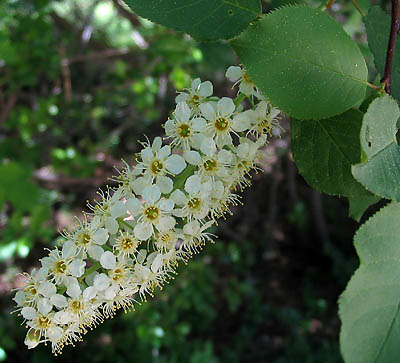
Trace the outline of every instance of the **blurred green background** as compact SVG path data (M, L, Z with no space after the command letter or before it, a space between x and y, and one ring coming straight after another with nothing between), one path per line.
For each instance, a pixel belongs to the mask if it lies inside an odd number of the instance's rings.
M131 164L144 134L151 138L162 133L161 124L165 122L174 106L175 92L189 86L191 77L212 80L217 96L233 95L232 85L224 79L226 67L238 63L228 45L222 42L200 44L189 37L153 24L132 14L117 0L0 0L0 361L15 362L188 362L192 363L245 362L341 362L338 345L339 321L337 315L337 298L357 265L351 238L358 224L347 218L347 201L321 195L309 188L298 174L289 151L290 130L288 120L281 121L287 133L271 142L261 166L266 172L253 175L253 186L242 193L244 206L233 209L234 215L219 223L217 244L209 245L186 266L181 266L179 275L150 301L138 307L135 312L120 314L92 331L75 348L68 346L61 357L52 358L50 347L42 346L29 352L23 343L26 330L17 316L9 314L13 307L11 290L22 283L18 272L31 270L45 253L44 248L54 246L59 238L58 231L72 224L74 215L81 215L87 201L95 198L97 188L113 183L107 179L116 174L114 167L122 167L122 158ZM366 43L360 16L349 3L337 3L332 10L351 35ZM294 1L263 2L265 11Z

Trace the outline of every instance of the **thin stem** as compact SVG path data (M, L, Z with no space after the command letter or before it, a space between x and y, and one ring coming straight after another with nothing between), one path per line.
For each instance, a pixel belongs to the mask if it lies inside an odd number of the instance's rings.
M399 9L398 4L399 6L398 0L392 0L391 24L390 34L388 46L387 51L385 68L383 77L380 82L385 84L385 91L389 94L391 94L391 80L393 60L395 45L397 34L399 30Z
M361 16L365 17L366 15L363 11L359 5L356 0L352 0L352 2L353 4L361 15Z
M247 97L242 93L241 93L233 100L236 107Z

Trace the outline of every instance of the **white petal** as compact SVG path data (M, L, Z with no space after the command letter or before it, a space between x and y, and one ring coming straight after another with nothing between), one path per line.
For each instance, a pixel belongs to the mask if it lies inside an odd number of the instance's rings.
M160 151L160 149L162 145L162 141L161 137L156 137L153 142L152 147L153 151L157 152L159 149Z
M71 313L67 311L63 310L62 311L58 311L58 312L54 314L54 319L53 319L56 324L68 324L72 319L73 318Z
M140 177L131 182L131 186L136 195L141 195L143 190L149 183L147 179L143 177Z
M218 161L223 164L230 164L233 162L234 158L233 153L225 149L222 149L218 154Z
M76 254L77 249L74 243L73 242L68 240L69 241L64 242L62 250L62 255L64 259L66 259Z
M147 147L141 150L141 157L144 162L147 163L151 162L151 161L153 157L153 152L151 148L149 147Z
M200 148L201 152L208 156L213 156L217 150L216 145L213 139L211 138L204 138L204 140L203 140Z
M246 112L244 112L237 115L233 118L232 127L236 132L242 132L250 128L251 124L249 116Z
M176 96L175 101L177 103L182 102L186 102L187 98L188 100L189 95L187 93L183 92L180 93Z
M163 261L163 255L161 254L157 254L157 255L154 259L151 265L151 269L154 273L159 272L157 271L161 268Z
M172 216L162 216L164 217L160 217L158 222L157 227L160 232L163 232L171 229L175 227L176 221Z
M107 289L110 285L111 284L111 280L106 274L102 273L100 274L95 276L93 285L98 291L102 291Z
M39 337L33 334L34 331L28 331L28 332L24 341L24 343L28 348L29 349L35 348L40 342L40 341Z
M187 199L185 195L180 189L176 189L171 195L170 197L175 203L176 204L182 206L185 204Z
M93 238L94 242L100 245L102 245L106 243L109 237L108 231L104 228L100 228L93 234Z
M194 91L198 89L201 84L201 79L199 78L197 78L193 80L191 85L192 89L192 91Z
M175 115L178 121L179 120L181 122L187 123L190 117L191 113L191 111L186 102L179 102L176 107L175 111Z
M43 315L47 315L52 309L52 303L50 303L49 299L45 298L42 298L38 300L37 307L39 312Z
M183 228L183 232L188 235L196 235L200 229L200 225L198 221L194 221L187 223Z
M105 226L106 228L110 234L116 234L119 228L119 225L115 218L112 217L108 217L105 222Z
M81 294L81 290L78 282L76 278L69 278L68 281L68 285L66 293L71 297L75 299L79 297Z
M201 181L200 177L196 175L192 175L186 180L184 189L189 195L193 195L199 192L200 190L201 185Z
M201 84L199 88L199 92L200 96L204 97L208 97L212 95L213 93L213 86L211 82L210 81L206 81L202 83Z
M217 111L220 115L224 116L228 116L232 114L233 113L235 109L235 105L232 99L227 97L222 97L218 102L217 107Z
M100 263L103 268L108 269L115 269L116 267L116 258L114 254L110 251L105 251L100 258Z
M169 172L176 175L176 174L180 174L186 167L186 163L184 159L184 158L179 155L174 154L169 157L166 162L166 167Z
M165 123L164 127L166 135L169 136L173 134L176 130L176 126L174 121L170 119Z
M111 207L110 212L112 217L117 218L122 216L125 215L127 210L126 207L125 203L122 201L116 201Z
M50 301L52 304L58 308L62 308L66 306L67 305L67 301L66 297L60 294L56 294L52 296L51 295Z
M166 199L164 198L160 201L159 205L161 210L167 212L168 212L172 211L174 207L174 203L173 199Z
M69 268L71 275L76 277L80 277L84 274L85 270L86 262L81 259L75 259L69 264Z
M144 200L150 204L152 204L156 203L159 199L161 195L160 188L156 185L145 187L142 193L142 196Z
M199 132L203 132L205 128L207 123L205 119L201 117L196 117L191 120L191 126L193 130Z
M171 153L171 149L169 145L164 145L156 154L156 158L161 160L165 160Z
M192 151L185 151L183 155L185 159L189 164L194 165L199 165L202 163L202 159L199 153L196 151L190 150Z
M142 210L140 201L136 198L131 198L127 200L126 204L127 210L132 214L130 215L135 216Z
M216 111L213 106L216 103L212 102L207 102L199 105L200 110L203 116L208 120L212 121L214 120L216 115Z
M97 245L93 245L88 248L88 252L89 256L95 260L99 260L104 251L103 248Z
M142 249L138 251L137 260L138 264L142 264L144 261L147 255L147 250L143 249Z
M53 324L47 331L49 339L51 342L55 342L59 341L62 337L64 332L62 328L58 326L54 326Z
M16 305L21 306L25 303L26 297L24 291L17 291L14 298L12 299L18 304Z
M57 290L55 285L52 283L48 281L44 281L46 282L41 283L38 289L38 292L45 297L49 298L50 297L55 294Z
M116 295L115 291L114 291L111 286L110 288L106 289L104 293L104 295L105 299L110 300L114 299Z
M97 294L97 289L93 286L88 286L83 292L83 297L85 301L88 301L94 298Z
M24 307L21 311L21 313L24 319L30 320L35 318L37 315L37 311L32 307Z
M157 185L159 186L161 193L165 194L169 194L173 189L173 183L172 179L166 176L159 176L157 179Z
M235 81L242 77L242 71L240 67L238 66L231 66L227 69L226 73L226 77L232 81Z
M152 224L148 223L140 223L136 225L134 229L134 236L140 240L146 240L150 238L153 233L153 228Z

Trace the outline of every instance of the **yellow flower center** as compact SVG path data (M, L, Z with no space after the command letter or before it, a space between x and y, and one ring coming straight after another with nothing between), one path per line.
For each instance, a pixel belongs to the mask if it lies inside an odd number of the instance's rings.
M217 161L214 159L207 159L203 164L206 171L213 171L217 166Z
M195 197L191 199L188 202L188 207L191 209L198 209L200 206L201 202L199 198Z
M86 232L83 232L79 234L77 238L77 244L80 245L85 246L89 243L91 239L90 235Z
M51 325L51 321L46 317L44 316L42 316L38 318L37 323L39 328L42 329L46 329Z
M158 160L154 160L152 164L151 165L151 169L154 174L159 174L163 169L163 164Z
M159 209L155 206L151 206L147 208L146 208L144 212L145 215L148 220L152 221L158 218L159 214Z
M191 132L189 125L185 124L181 124L177 129L178 136L185 138L190 136Z
M67 267L67 266L64 260L61 260L57 261L53 270L53 272L59 273L61 274L65 272Z
M214 125L217 130L221 131L225 131L228 127L229 123L227 119L224 117L219 117L214 121Z
M123 239L121 243L122 249L126 250L130 250L133 246L134 245L133 240L129 237L127 237Z
M79 313L82 309L83 311L83 302L79 300L73 300L70 305L70 306L74 313Z
M112 279L116 282L123 278L123 272L120 268L116 268L113 272L112 275Z

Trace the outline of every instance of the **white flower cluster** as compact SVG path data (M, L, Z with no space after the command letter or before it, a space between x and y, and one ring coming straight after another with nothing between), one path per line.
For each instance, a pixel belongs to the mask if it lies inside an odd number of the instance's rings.
M278 126L276 118L279 112L267 102L239 67L229 67L227 76L239 81L239 96L234 100L228 97L218 98L213 95L213 84L195 79L191 88L179 94L176 99L177 105L172 117L164 125L167 142L164 146L161 137L156 137L152 143L146 142L137 159L136 165L127 167L117 176L118 187L101 194L101 201L89 206L92 211L70 231L63 233L65 240L60 248L53 249L41 261L41 268L27 276L26 286L18 291L14 299L28 328L25 343L31 349L43 342L51 342L53 353L60 353L63 347L81 339L83 334L107 318L113 316L118 309L130 310L135 302L146 299L147 295L153 296L154 289L163 285L174 273L179 262L185 262L214 236L206 231L217 219L229 211L229 206L237 203L239 197L233 192L249 185L249 172L255 168L259 149L265 145L273 127ZM243 94L249 97L252 109L242 111Z

